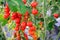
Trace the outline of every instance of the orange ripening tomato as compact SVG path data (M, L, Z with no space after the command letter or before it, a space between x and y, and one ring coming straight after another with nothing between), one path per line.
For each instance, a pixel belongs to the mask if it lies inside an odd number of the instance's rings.
M38 23L40 24L40 28L44 27L43 26L43 22Z
M29 34L32 35L36 32L34 31L29 30Z
M20 33L17 33L17 40L21 40L20 35Z
M31 26L33 27L30 27L31 32L32 31L36 31L36 27L35 26Z
M15 31L19 31L19 27L17 25L15 28Z
M37 35L34 33L32 36L34 40L37 40Z

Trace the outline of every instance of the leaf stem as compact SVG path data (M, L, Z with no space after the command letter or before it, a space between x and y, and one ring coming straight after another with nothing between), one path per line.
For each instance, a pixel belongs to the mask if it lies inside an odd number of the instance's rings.
M42 11L43 11L44 22L44 26L45 30L44 33L45 33L44 38L43 40L47 39L46 38L46 26L47 28L46 21L46 0L43 0L44 3Z

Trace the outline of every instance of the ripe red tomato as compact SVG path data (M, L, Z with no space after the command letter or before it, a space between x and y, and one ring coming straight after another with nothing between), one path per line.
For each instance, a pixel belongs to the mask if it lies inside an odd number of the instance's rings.
M25 5L27 1L26 0L22 0Z
M15 20L16 24L20 24L20 18L16 18Z
M27 23L26 22L22 22L21 25L22 27L26 27Z
M10 10L8 4L6 2L6 5L4 9L5 12L9 12Z
M29 14L27 10L26 13L24 15L24 20L27 21L29 17Z
M11 10L9 8L5 8L4 11L5 12L9 12Z
M14 20L16 18L13 16L11 16L11 19Z
M38 13L38 10L33 8L32 10L32 14L35 15L39 14Z
M37 2L33 2L32 1L31 6L35 8L38 4Z
M22 22L21 25L21 30L24 31L27 25L27 23L26 22Z
M22 15L23 14L18 13L18 16L21 20Z
M8 18L10 14L4 14L4 19L7 19Z
M31 26L33 27L30 27L31 32L32 31L36 31L36 27L35 26Z
M17 17L17 12L13 12L11 18L13 20L15 20Z
M30 20L28 23L27 21L27 26L32 27L33 25L33 24Z
M21 27L21 30L24 31L26 27Z
M60 15L55 13L53 16L55 17L53 18L58 18L59 16Z
M12 15L13 16L16 18L17 17L17 13L15 12L13 12Z
M10 12L4 12L4 14L10 14Z
M10 13L9 12L10 10L7 3L6 4L6 5L4 9L5 15L4 13L4 18L7 19L9 17Z
M16 26L20 27L19 26L22 24L18 23L20 24L16 24Z

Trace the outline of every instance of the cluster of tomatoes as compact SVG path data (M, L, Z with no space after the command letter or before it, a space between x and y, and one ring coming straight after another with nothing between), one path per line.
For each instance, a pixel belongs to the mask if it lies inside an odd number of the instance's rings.
M33 15L37 15L38 13L38 9L37 11L36 6L39 4L35 1L34 0L31 4L32 9L32 13ZM22 0L25 5L27 1L28 0Z
M38 13L38 9L37 11L36 7L38 4L38 3L34 1L34 2L31 3L32 10L32 14L35 15L39 14Z
M24 19L23 20L25 21L21 22L22 16L22 14L18 12L13 12L11 18L11 19L15 21L16 24L15 31L19 31L20 30L24 31L27 25L28 27L29 25L30 31L29 29L29 34L35 39L33 40L37 40L37 36L35 32L36 31L36 27L32 25L34 24L30 21L28 21L29 16L29 12L27 10L26 13L24 15ZM31 3L32 10L32 14L35 15L39 14L38 13L38 9L37 11L36 7L38 4L38 3L34 1L34 2ZM7 3L4 9L4 17L5 19L9 18L10 14L10 10L8 6L8 5ZM21 40L20 37L20 33L16 32L18 33L14 33L14 36L17 36L17 39L20 40ZM58 18L59 16L60 15L55 13L53 14L54 18ZM26 34L24 32L24 35L26 39L27 40L28 40L28 38ZM25 3L23 4L26 4L26 0L21 0ZM42 28L42 23L41 26ZM27 21L29 22L26 22Z
M21 14L17 12L13 12L11 18L11 19L15 21L16 25L15 30L18 31L19 29L20 24L22 15Z
M32 36L34 40L37 40L36 29L36 27L34 26L32 21L28 21L29 17L29 12L27 10L26 12L23 16L22 14L18 12L14 12L12 13L11 18L15 23L16 25L14 29L16 32L14 32L14 36L16 36L17 40L21 40L21 37L19 31L22 30L24 32L27 26L29 26L29 35L31 35ZM35 1L34 1L30 4L32 8L31 14L32 12L33 15L37 15L38 13L38 11L36 7L37 7L38 3ZM10 15L10 8L9 10L8 4L6 4L4 10L4 19L8 19ZM59 14L55 14L57 13L53 14L54 18L58 18L59 16ZM24 33L24 38L25 36L26 40L28 40L28 36ZM25 5L27 1L28 0L22 0ZM42 29L43 22L40 22L40 25ZM23 20L23 21L20 20L24 19Z
M4 12L4 18L7 19L8 18L10 14L10 10L8 6L8 5L7 3L4 9L5 14Z
M4 13L5 11L4 15L4 19L8 19L9 17L9 15L14 22L15 22L16 26L14 29L16 32L15 31L14 36L16 36L17 40L21 40L20 34L19 31L22 30L24 32L24 31L26 28L26 26L29 26L29 34L34 38L32 39L37 40L37 36L35 30L36 32L36 27L34 26L32 21L28 21L29 16L29 12L27 10L26 12L22 17L22 14L18 12L12 12L11 17L10 14L10 10L8 6L8 5L7 3L4 9ZM35 15L39 14L38 13L38 9L37 11L36 7L38 4L38 3L34 1L34 2L31 3L32 10L32 14ZM27 40L28 40L28 38L26 34L24 33L24 35L26 39ZM27 1L26 0L22 0L25 5ZM24 19L23 20L23 21L20 20Z

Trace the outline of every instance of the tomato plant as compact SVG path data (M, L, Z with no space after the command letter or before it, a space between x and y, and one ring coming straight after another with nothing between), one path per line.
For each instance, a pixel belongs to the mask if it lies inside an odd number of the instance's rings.
M58 0L4 0L6 1L2 1L0 4L1 5L2 5L0 12L1 12L0 15L0 23L3 30L4 30L3 27L4 29L6 25L7 27L6 26L7 30L6 28L7 32L3 32L7 34L4 34L8 36L11 38L6 37L7 39L8 40L17 40L15 39L20 40L39 40L37 39L41 40L39 39L44 40L49 40L50 39L50 40L54 40L55 39L51 39L52 37L50 38L49 39L47 33L48 35L48 31L50 36L52 33L53 35L52 30L57 30L55 31L56 35L59 35L60 33L59 34L60 30L59 27L60 29L60 1ZM58 40L58 38L56 39ZM11 34L8 34L9 33Z

